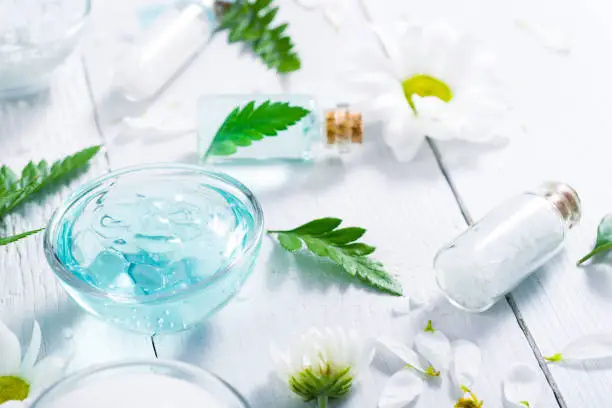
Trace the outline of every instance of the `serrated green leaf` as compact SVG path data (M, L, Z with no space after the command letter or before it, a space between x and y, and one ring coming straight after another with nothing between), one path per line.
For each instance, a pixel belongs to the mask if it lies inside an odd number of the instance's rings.
M598 228L596 241L595 248L577 262L578 266L582 264L591 258L596 255L601 254L608 252L612 250L612 214L607 214L600 222Z
M266 136L276 136L279 131L285 130L294 125L310 113L310 111L298 106L292 106L288 103L266 101L255 108L255 102L251 101L242 108L236 107L226 118L218 130L205 156L220 155L225 156L233 154L237 151L237 147L243 147L251 145L253 141L261 140Z
M328 258L341 267L347 274L356 277L368 286L393 295L402 296L402 287L384 268L381 262L366 257L376 249L360 242L353 242L361 237L367 231L363 228L353 227L337 229L343 220L336 218L322 218L310 222L291 230L272 230L267 232L271 234L277 234L280 244L286 249L294 251L302 247L301 242L305 244L307 249L318 256ZM300 247L297 246L297 241L300 241Z
M307 235L320 235L331 232L341 224L342 220L338 218L321 218L309 222L290 231L296 234Z
M13 236L7 237L0 237L0 246L4 246L22 239L35 234L45 229L43 228L39 229L38 229L21 233Z
M298 70L301 66L298 55L293 50L293 45L291 40L285 33L288 24L282 24L276 27L271 26L277 14L278 7L274 7L271 0L245 0L233 3L228 9L224 11L220 18L219 30L229 30L228 39L229 43L243 42L251 47L252 49L270 69L274 69L280 73L286 73Z
M302 241L294 235L289 234L279 233L277 237L281 246L285 249L289 251L296 251L302 249Z
M352 243L344 246L343 245L343 249L348 253L352 255L361 256L365 256L370 254L374 252L376 248L372 246L366 244L360 243Z
M348 244L360 238L365 234L366 230L362 228L356 227L349 227L335 230L331 232L326 235L326 239L331 242L338 245L343 245Z
M61 160L54 162L50 168L45 160L35 164L32 162L28 163L21 172L21 178L10 183L10 189L4 191L4 194L0 195L0 219L15 209L21 204L34 197L37 193L41 192L45 189L64 181L73 176L88 163L91 158L99 151L100 146L94 146L76 153ZM1 173L6 178L8 173L6 170Z

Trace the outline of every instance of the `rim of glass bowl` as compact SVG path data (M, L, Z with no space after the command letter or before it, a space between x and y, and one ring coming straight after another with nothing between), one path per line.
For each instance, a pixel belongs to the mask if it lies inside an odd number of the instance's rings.
M20 49L2 52L0 52L0 55L5 54L15 53L19 53L26 49L40 48L42 46L47 46L54 43L60 42L68 38L72 37L76 35L80 32L83 27L86 20L89 16L91 12L92 8L92 0L83 0L84 8L83 12L64 32L62 36L49 38L42 42L37 43L22 47Z
M195 293L209 286L222 277L231 272L235 265L253 253L261 242L263 234L263 212L259 203L253 193L239 181L226 174L207 170L196 165L178 164L150 164L148 165L126 167L91 180L71 194L64 203L52 216L46 228L44 235L44 250L47 261L56 276L69 286L77 290L99 298L111 299L116 302L129 303L146 303L171 298L184 296L188 294ZM96 190L104 183L111 179L120 177L127 174L151 171L152 170L185 171L198 174L206 178L211 178L235 189L244 196L245 203L250 206L255 226L252 233L248 237L247 245L229 262L211 276L197 283L180 290L152 295L129 295L111 294L84 282L64 267L63 263L59 260L56 253L55 234L60 222L73 206Z
M164 368L177 371L191 376L198 380L211 380L224 388L243 405L244 408L249 408L248 403L236 389L220 377L202 368L183 362L171 360L158 360L134 359L118 363L116 362L96 365L69 375L57 381L38 396L29 407L36 408L38 404L42 403L44 398L57 391L61 392L61 388L69 384L106 371L119 370L126 368L140 368L138 367ZM199 385L197 381L188 381L192 384Z

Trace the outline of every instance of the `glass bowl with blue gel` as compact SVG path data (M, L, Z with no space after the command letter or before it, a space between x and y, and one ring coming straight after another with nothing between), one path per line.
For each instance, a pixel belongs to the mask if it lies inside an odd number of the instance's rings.
M260 248L263 231L263 216L261 208L253 194L238 181L224 174L207 171L200 167L176 164L165 164L123 169L106 175L90 182L71 195L50 221L44 240L46 257L52 269L70 295L87 311L133 331L152 334L185 330L218 311L236 294L250 274Z

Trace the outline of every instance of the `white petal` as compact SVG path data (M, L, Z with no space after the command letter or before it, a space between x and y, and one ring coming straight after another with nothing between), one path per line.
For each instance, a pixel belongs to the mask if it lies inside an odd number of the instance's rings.
M372 23L371 28L376 37L383 52L390 60L395 65L402 70L402 65L396 65L398 64L402 64L403 58L401 49L397 39L392 32L389 31L384 27Z
M29 406L23 401L19 401L12 400L8 401L4 402L6 403L0 404L2 408L26 408Z
M19 371L21 360L21 349L19 341L17 337L4 323L0 321L0 375L17 374Z
M21 365L21 373L27 373L31 371L38 357L40 350L42 338L41 331L40 327L37 321L34 321L32 334L29 346L26 351L23 358Z
M567 361L576 360L594 360L612 357L612 333L603 333L597 334L587 335L579 338L570 343L561 353L563 360Z
M469 341L460 339L452 342L451 345L453 356L453 368L452 372L454 380L458 386L462 386L471 387L479 374L482 362L481 350L477 345Z
M508 403L513 404L518 407L524 407L520 402L525 401L529 403L530 408L534 408L538 402L543 389L543 384L539 381L537 372L528 366L523 364L517 364L508 372L503 383L503 392L504 398Z
M409 370L403 369L392 376L387 382L379 401L378 408L401 408L405 407L417 398L423 390L423 380Z
M442 332L436 330L433 333L429 332L420 331L415 338L415 345L417 352L421 354L436 370L445 371L449 368L451 359L451 348L449 340Z
M279 378L281 381L285 382L293 375L292 368L289 357L282 351L273 343L270 346L270 354L274 363L275 368Z
M52 356L44 359L35 365L30 376L25 379L30 381L32 388L32 392L37 393L41 392L57 381L63 376L66 365L66 361L61 358Z
M407 296L402 296L400 297L393 297L392 302L393 302L392 311L392 316L405 316L410 314L412 310L411 298Z
M404 363L411 366L416 370L424 374L425 370L421 365L418 355L409 347L395 340L388 338L384 337L380 337L376 340L378 344L383 347L391 353L399 358Z
M409 117L412 113L405 107L403 110L393 112L391 117L385 127L384 132L384 138L387 144L392 150L394 155L398 161L405 162L413 160L419 151L425 139L426 134L422 132L422 129L418 119Z

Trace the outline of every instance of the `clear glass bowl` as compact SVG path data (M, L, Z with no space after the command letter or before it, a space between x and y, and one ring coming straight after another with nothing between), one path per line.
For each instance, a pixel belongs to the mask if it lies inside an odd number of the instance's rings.
M56 383L42 394L31 404L29 408L61 408L72 407L105 408L111 406L115 408L180 406L184 408L248 408L247 402L229 385L214 375L191 365L170 361L134 361L96 367L74 374Z
M91 0L0 0L0 98L12 98L34 93L47 87L52 71L63 62L75 47L86 18L91 8Z
M51 219L45 233L44 246L48 263L70 295L87 311L131 330L151 334L185 330L214 313L228 302L241 287L249 275L260 248L263 231L263 213L251 191L236 180L224 174L207 171L200 167L176 164L163 164L128 168L111 173L90 182L71 195Z

